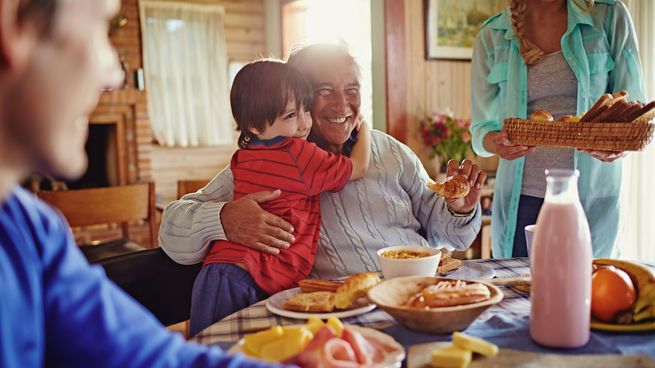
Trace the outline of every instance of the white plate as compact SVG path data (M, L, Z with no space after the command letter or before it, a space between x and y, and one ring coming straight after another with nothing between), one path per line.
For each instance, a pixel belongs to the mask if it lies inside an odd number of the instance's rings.
M311 316L316 316L323 319L333 316L337 318L341 318L350 317L366 313L374 309L377 306L374 304L370 304L357 308L346 310L339 310L332 312L300 312L287 310L283 308L285 300L301 292L299 288L293 288L276 293L267 299L266 303L266 307L271 313L285 317L299 319L306 319Z
M386 353L383 361L378 364L370 367L373 368L393 368L400 367L405 357L405 352L403 347L392 337L375 329L357 326L355 325L345 325L349 328L362 334L364 338L368 338L373 337L392 348L392 349ZM245 342L243 338L228 350L228 354L232 354L241 353Z
M478 280L491 279L495 277L496 273L494 269L487 265L475 262L463 261L460 267L452 272L442 275L437 273L437 276L441 276L449 278L459 279Z

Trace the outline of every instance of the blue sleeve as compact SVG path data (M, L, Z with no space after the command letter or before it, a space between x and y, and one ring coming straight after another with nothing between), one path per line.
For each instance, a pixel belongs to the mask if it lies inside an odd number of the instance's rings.
M79 367L262 367L270 365L247 360L240 356L228 356L219 348L185 343L181 336L169 332L144 308L106 278L101 266L90 266L78 249L67 226L61 218L44 218L45 229L41 250L46 336L46 364L54 366Z
M471 115L472 123L470 129L472 137L472 146L475 153L483 157L490 157L495 155L484 148L483 140L487 133L500 131L502 126L499 117L498 105L499 103L499 89L498 85L490 82L498 82L494 79L507 75L507 64L498 65L491 71L486 44L487 40L486 29L483 29L478 35L474 44L471 66L472 70L471 83Z

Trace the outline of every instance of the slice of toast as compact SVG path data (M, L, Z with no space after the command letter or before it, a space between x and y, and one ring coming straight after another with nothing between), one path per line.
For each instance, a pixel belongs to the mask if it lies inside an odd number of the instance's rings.
M442 275L446 274L455 270L461 266L461 260L453 258L446 254L442 253L442 257L440 261L439 265L437 269L437 273Z
M332 312L335 306L334 305L335 293L326 291L316 291L318 292L302 293L297 294L286 300L283 305L283 308L289 310L303 312Z

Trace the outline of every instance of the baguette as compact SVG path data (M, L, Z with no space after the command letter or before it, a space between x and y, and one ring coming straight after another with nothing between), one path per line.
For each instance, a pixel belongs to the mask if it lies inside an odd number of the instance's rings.
M609 94L602 94L599 98L591 108L584 114L580 120L580 122L590 122L601 113L607 109L613 99L613 96Z
M616 101L627 99L628 95L628 92L625 90L619 90L621 91L614 92L612 95L614 102L618 102Z
M599 114L596 118L592 119L592 122L610 122L619 121L615 119L629 107L629 103L624 99L620 99L620 100L613 102L611 106L606 109L603 113Z
M639 102L634 101L630 103L629 107L620 114L614 121L619 122L630 122L634 119L629 118L643 107L638 103Z
M631 122L638 118L640 114L640 110L643 108L644 104L638 101L635 101L634 104L631 109L630 113L626 115L625 120L627 122Z
M335 297L335 307L339 309L348 309L355 305L358 299L364 297L369 289L381 282L381 280L378 274L374 272L367 272L365 273L361 273L355 274L346 279L343 285L339 286L337 289Z
M637 117L633 120L636 122L646 121L646 122L651 120L651 119L655 118L655 101L652 101L647 104L646 104L641 108L637 114Z

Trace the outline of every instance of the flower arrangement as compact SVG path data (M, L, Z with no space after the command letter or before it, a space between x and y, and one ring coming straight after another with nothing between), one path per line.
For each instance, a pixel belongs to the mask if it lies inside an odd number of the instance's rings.
M469 131L470 123L470 119L454 118L452 112L448 111L444 112L434 112L422 119L419 132L424 144L431 148L430 159L438 157L443 167L450 159L454 159L460 162L465 158L468 151L471 147L471 136Z

